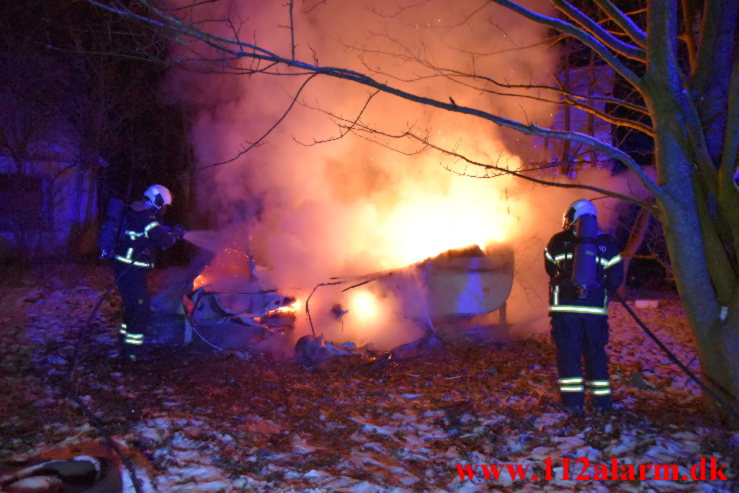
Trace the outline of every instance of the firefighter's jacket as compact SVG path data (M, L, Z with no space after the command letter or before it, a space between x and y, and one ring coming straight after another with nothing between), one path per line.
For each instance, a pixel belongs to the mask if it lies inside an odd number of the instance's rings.
M607 316L608 297L616 291L623 281L624 276L622 259L614 238L604 233L599 233L596 239L597 256L596 261L596 284L588 287L583 298L581 288L575 285L571 280L575 247L578 241L573 230L567 230L553 235L545 250L545 268L550 277L550 298L549 315L580 316L585 314Z
M167 249L175 243L176 238L170 231L160 224L156 216L156 209L152 206L148 206L141 201L132 203L126 212L122 226L121 234L114 251L114 259L124 264L131 264L135 267L154 268L155 253L157 249Z

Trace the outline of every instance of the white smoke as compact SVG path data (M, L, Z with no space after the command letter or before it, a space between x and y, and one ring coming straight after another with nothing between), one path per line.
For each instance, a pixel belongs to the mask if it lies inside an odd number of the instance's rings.
M516 251L516 279L508 313L513 320L540 320L546 309L545 280L540 256L548 237L559 228L562 210L582 193L558 189L545 189L506 177L486 180L459 176L463 172L480 173L460 161L423 149L419 143L364 135L405 152L400 153L351 134L338 138L344 131L327 112L353 122L369 97L370 89L347 81L318 77L305 88L294 110L263 142L231 163L202 170L196 174L198 200L225 233L229 247L253 252L255 260L267 270L261 273L272 286L308 290L334 276L354 276L398 267L451 248L497 240L513 243ZM395 0L365 0L350 2L312 2L294 3L295 58L361 71L391 85L424 96L484 110L521 121L548 125L557 108L536 100L500 96L488 91L508 91L492 83L472 77L459 78L460 85L425 68L424 62L461 73L482 75L510 84L550 83L557 66L558 52L543 41L548 33L508 10L489 3L436 1L399 3ZM199 167L228 160L264 134L284 112L305 77L290 75L231 75L174 70L166 92L192 109L192 141ZM543 156L533 139L514 137L482 119L437 110L386 94L376 95L362 115L360 123L393 135L410 130L474 160L518 168L527 159ZM214 22L200 24L215 34L232 37L234 25L241 39L289 57L291 49L288 9L284 2L243 1L206 4L196 9L197 19L232 19L231 26ZM397 330L398 317L390 317L384 326L371 331L384 346L407 340L409 331ZM388 311L403 311L396 300L384 302ZM318 323L342 326L340 317ZM431 244L439 238L445 240L435 252ZM315 299L316 312L328 309ZM471 231L483 238L462 238ZM316 140L336 139L330 142L313 145Z

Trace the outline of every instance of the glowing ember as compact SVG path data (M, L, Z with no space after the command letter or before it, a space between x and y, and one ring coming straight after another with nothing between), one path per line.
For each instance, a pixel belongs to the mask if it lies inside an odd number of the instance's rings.
M208 281L206 277L202 273L196 277L193 282L193 290L195 290L207 285Z
M227 247L217 251L213 260L193 281L193 290L216 283L232 277L249 280L252 276L250 259L247 253L234 248Z
M289 305L280 307L272 310L264 314L265 317L278 315L283 314L294 314L300 310L301 304L300 300L296 300L295 302Z

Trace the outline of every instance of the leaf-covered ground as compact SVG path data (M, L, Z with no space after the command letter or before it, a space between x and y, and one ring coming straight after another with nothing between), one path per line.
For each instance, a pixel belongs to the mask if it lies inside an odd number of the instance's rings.
M359 357L337 357L320 371L308 371L293 362L255 354L208 352L189 348L161 350L154 361L132 368L110 358L119 309L116 293L104 302L81 349L74 380L75 390L135 465L144 491L354 491L683 491L728 492L738 490L739 434L720 429L703 415L698 390L641 331L620 306L611 305L611 381L619 408L610 414L568 415L557 410L555 352L547 333L482 346L455 344L440 354L381 366ZM108 279L106 273L68 267L49 276L17 275L0 285L0 472L44 451L100 442L100 433L64 394L66 371L81 329ZM678 300L667 295L655 308L637 309L639 315L692 370L699 371L694 345ZM638 465L673 465L681 478L703 458L722 466L728 480L657 480L652 470L640 481ZM594 480L601 464L611 466L614 457L619 467L636 465L636 479ZM521 465L527 476L513 478L504 466L498 479L487 479L480 465ZM461 479L457 465L471 465L475 480ZM564 459L569 459L571 480L563 480ZM589 480L574 480L580 472L590 476ZM551 479L547 479L546 464L551 463ZM591 465L583 472L584 457Z

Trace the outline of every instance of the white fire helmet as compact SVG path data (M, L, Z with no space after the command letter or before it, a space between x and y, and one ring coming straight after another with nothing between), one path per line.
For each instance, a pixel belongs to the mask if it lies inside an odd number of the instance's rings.
M579 217L586 215L592 215L597 217L597 211L594 205L591 201L584 199L580 199L571 204L563 216L563 229L566 230L573 228L576 221Z
M148 187L144 193L144 195L149 202L154 205L155 208L158 209L165 205L172 205L172 196L169 190L165 187L161 185L156 184Z

